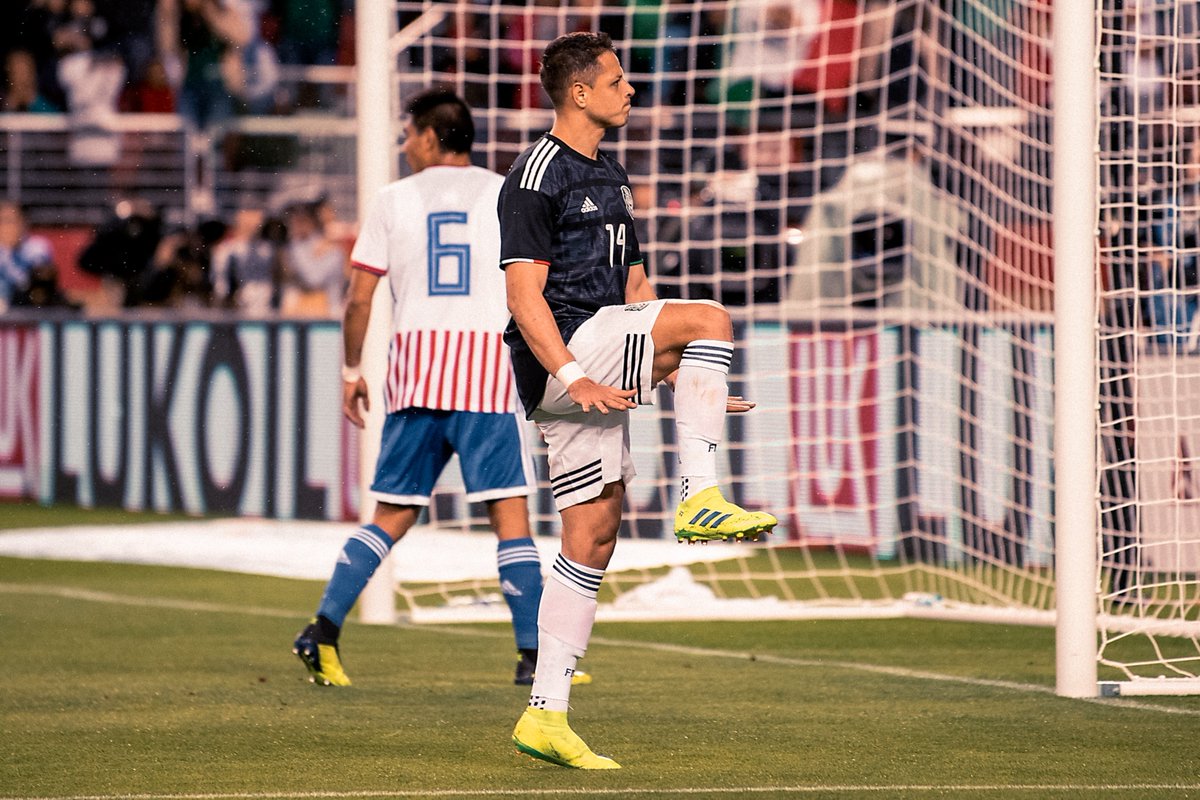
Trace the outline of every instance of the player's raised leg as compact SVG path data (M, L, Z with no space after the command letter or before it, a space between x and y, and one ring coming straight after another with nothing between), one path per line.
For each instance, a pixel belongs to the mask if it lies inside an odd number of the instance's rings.
M769 513L748 511L726 500L718 487L716 455L724 436L725 418L729 400L727 378L733 354L732 327L728 312L719 304L707 301L681 302L667 302L656 320L652 334L655 345L655 378L659 381L675 371L675 408L681 486L680 503L676 513L674 530L678 540L691 542L718 539L755 539L774 528L778 520Z

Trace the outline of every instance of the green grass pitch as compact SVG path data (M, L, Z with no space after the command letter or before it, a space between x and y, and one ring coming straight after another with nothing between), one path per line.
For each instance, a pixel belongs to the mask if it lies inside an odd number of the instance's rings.
M1078 701L1053 695L1053 630L921 621L775 622L598 625L584 665L597 681L573 691L572 723L590 745L624 764L620 771L593 773L566 770L516 754L508 738L528 691L512 685L513 647L508 626L403 627L347 626L342 655L356 686L344 690L309 684L289 645L319 596L320 583L197 570L0 558L0 640L4 648L4 687L0 695L0 798L289 798L480 797L879 798L1200 797L1200 698Z

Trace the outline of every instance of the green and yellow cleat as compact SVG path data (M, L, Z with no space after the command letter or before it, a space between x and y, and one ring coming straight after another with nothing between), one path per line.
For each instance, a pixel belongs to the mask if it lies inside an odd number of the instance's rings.
M769 534L778 523L777 517L765 512L750 512L726 500L714 485L690 497L679 505L675 518L675 534L678 541L687 543L706 542L714 540L757 541L762 535Z
M612 759L595 753L570 728L567 721L567 713L527 708L513 731L512 740L518 751L538 759L562 766L580 769L619 769L620 765Z
M318 685L343 687L352 685L341 664L337 644L317 641L315 619L295 639L292 652L301 660L310 674L310 681Z

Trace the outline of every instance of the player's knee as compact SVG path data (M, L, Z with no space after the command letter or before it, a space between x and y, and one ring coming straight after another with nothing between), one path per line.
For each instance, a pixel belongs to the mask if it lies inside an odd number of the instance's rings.
M697 300L696 307L690 310L689 317L694 319L693 339L710 339L728 341L732 341L732 323L730 315L722 304L710 300Z
M732 325L729 313L721 303L708 300L670 301L655 327L654 340L661 350L681 349L689 342L701 339L732 341Z

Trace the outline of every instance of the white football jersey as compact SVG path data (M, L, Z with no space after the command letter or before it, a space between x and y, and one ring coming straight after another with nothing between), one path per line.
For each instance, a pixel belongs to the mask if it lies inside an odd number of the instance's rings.
M496 202L504 178L484 168L435 166L382 188L365 218L351 256L355 267L388 278L393 296L393 331L383 398L388 413L412 406L443 410L515 413L516 398L508 349L501 337L508 320L504 274L499 267L500 237Z

